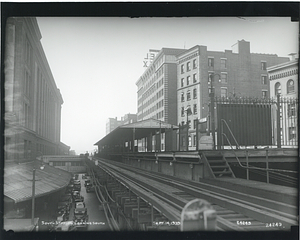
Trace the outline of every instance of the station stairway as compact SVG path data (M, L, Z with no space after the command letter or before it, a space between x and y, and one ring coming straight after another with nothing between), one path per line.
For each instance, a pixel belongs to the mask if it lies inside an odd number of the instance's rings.
M202 156L206 162L208 167L211 174L214 178L221 178L226 177L235 178L235 176L231 168L225 158L222 154L221 152L217 152L213 151L214 152L204 152L203 151Z

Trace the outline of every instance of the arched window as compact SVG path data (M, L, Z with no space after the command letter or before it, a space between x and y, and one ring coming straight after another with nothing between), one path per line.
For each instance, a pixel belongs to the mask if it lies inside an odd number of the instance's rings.
M288 79L287 86L287 94L295 92L294 82L291 78L289 81Z
M278 81L275 85L275 96L282 94L281 93L281 85Z

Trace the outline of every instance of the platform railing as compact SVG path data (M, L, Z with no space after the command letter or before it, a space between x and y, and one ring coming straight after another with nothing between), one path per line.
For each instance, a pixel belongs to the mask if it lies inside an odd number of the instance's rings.
M261 170L266 172L267 179L267 183L269 183L270 178L269 173L270 171L277 172L297 173L297 171L286 170L280 169L270 169L269 166L269 148L267 147L265 148L266 154L266 168L253 167L249 167L249 157L247 149L246 152L246 166L243 165L238 157L234 148L226 134L223 131L223 124L222 126L221 132L222 138L222 145L223 143L223 136L225 137L227 141L230 146L230 148L233 152L237 160L240 167L246 169L247 175L247 180L249 180L249 170ZM224 119L221 120L225 123L235 142L237 150L240 147L230 128Z

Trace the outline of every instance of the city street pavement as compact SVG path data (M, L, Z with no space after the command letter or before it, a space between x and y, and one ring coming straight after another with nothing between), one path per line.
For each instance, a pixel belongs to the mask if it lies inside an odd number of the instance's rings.
M84 186L84 179L82 179L82 175L80 173L79 178L80 182L81 180L81 194L84 198L84 201L86 205L89 218L88 221L90 224L88 227L87 231L110 231L104 212L100 207L100 203L95 192L91 192L87 193L86 189Z
M88 217L89 215L88 221L89 225L88 226L87 231L111 231L108 224L103 210L101 210L100 206L100 202L99 202L95 192L91 192L87 193L84 184L84 179L82 179L82 174L80 174L78 179L81 181L81 189L80 194L84 197L84 201L87 209ZM49 231L49 229L50 225L54 225L56 219L52 218L53 214L47 211L46 211L35 214L39 217L40 221L39 227L39 231ZM73 220L74 211L75 203L73 203L70 211L69 220Z

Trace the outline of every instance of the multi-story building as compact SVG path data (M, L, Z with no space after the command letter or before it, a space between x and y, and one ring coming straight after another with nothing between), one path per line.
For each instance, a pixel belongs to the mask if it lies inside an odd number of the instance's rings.
M106 122L106 134L108 134L115 129L120 126L123 125L132 123L137 122L137 116L136 114L132 114L128 113L129 114L125 114L122 118L121 116L121 120L118 120L117 117L113 118L108 118Z
M177 55L185 51L184 49L162 48L153 61L136 83L138 89L137 92L138 104L137 120L139 121L151 118L157 119L172 124L177 124L177 102L176 98L177 80Z
M126 124L128 124L132 123L137 122L137 114L133 114L127 113L129 114L125 114L123 118L123 122L124 126Z
M6 26L5 53L5 58L4 62L5 66L5 160L14 160L18 162L31 161L38 156L50 154L54 155L69 152L69 147L60 142L61 111L61 107L63 103L62 95L56 85L40 41L41 35L36 18L13 17L8 19Z
M196 144L195 132L197 119L205 118L209 113L209 106L210 100L209 93L213 85L215 96L224 97L246 97L265 98L270 97L267 67L272 66L289 61L288 57L279 57L275 54L264 54L250 53L250 42L242 40L232 46L232 50L225 50L224 52L208 51L206 46L195 46L183 52L177 56L177 103L178 107L177 118L177 124L184 124L188 121L190 126L189 133L189 145L195 148ZM189 109L191 114L187 116L187 109Z
M106 122L106 134L108 134L119 126L123 125L123 120L118 120L116 116L115 118L108 118Z
M280 125L281 139L282 145L286 145L290 146L293 145L297 146L298 140L298 118L297 120L298 112L298 69L299 65L298 60L293 58L291 61L269 67L267 69L269 75L270 85L270 97L280 102ZM272 119L277 119L275 113ZM276 129L277 125L275 122L274 126Z

